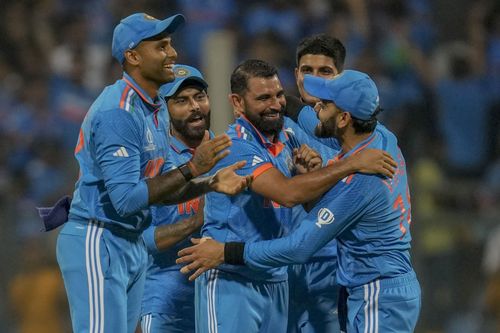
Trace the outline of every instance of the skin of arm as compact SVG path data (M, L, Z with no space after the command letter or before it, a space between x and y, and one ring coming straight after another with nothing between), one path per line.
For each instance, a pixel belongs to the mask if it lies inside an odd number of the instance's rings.
M177 243L181 241L187 237L200 229L203 224L204 218L203 210L204 206L204 198L200 199L200 204L197 213L187 218L177 222L173 224L161 225L156 228L154 234L154 238L158 251L162 251L166 250Z
M292 207L295 205L308 202L317 198L339 181L344 178L355 172L378 173L391 177L397 165L389 154L381 151L369 150L364 151L328 166L324 168L290 178L283 175L280 171L275 168L271 168L263 173L253 181L251 188L254 192L258 193L286 207Z

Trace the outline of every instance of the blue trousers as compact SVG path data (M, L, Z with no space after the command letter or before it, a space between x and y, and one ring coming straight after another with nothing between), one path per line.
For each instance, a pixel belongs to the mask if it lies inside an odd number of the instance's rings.
M69 220L63 227L58 237L57 244L57 258L62 274L70 307L73 331L77 333L83 333L124 332L133 333L139 320L141 301L144 287L145 273L147 266L147 253L142 238L138 235L105 228L103 222L91 221L84 223Z
M376 280L361 286L353 288L342 288L339 299L339 318L343 332L354 333L409 333L413 332L417 323L421 307L421 291L418 281L413 271L398 277Z
M250 280L236 274L224 272L217 269L214 269L206 272L195 281L195 301L196 333L232 333L236 332L255 333L260 332L285 333L287 325L288 301L288 281L273 282Z

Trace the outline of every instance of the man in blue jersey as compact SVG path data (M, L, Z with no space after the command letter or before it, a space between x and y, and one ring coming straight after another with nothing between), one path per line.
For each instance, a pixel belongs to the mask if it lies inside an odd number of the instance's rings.
M347 177L335 185L321 198L298 228L288 236L276 240L244 243L232 242L221 244L213 240L193 240L197 245L180 251L179 263L191 263L182 268L184 272L197 270L190 278L196 278L204 271L222 263L247 266L260 271L294 263L307 262L311 256L333 238L337 238L338 260L337 282L343 287L339 301L339 319L345 332L413 332L417 322L421 304L419 284L410 262L410 200L405 163L395 136L376 120L376 114L380 111L378 91L374 83L366 74L357 71L347 70L330 80L311 76L305 76L304 85L307 92L321 99L318 109L319 124L316 131L319 136L334 136L342 143L342 151L338 159L343 160L370 148L384 149L397 158L398 168L393 179L359 173Z
M141 325L143 333L167 332L194 333L195 329L194 292L194 283L189 281L179 272L180 266L175 263L176 253L182 248L187 246L189 242L186 238L199 230L203 222L203 200L199 197L177 205L166 205L152 208L152 225L144 231L143 237L150 253L141 313ZM195 150L201 143L210 125L210 106L207 91L208 86L201 73L195 68L184 65L175 65L173 69L175 76L175 80L160 87L159 94L166 100L171 123L170 132L170 158L175 166L181 165L191 159Z
M185 201L211 190L234 194L246 187L251 178L237 176L234 171L244 163L236 164L208 178L195 178L205 173L228 153L221 152L230 145L230 139L225 135L203 142L189 161L172 170L168 164L169 138L169 122L164 101L158 98L157 91L160 86L174 79L173 66L177 57L170 35L185 21L182 15L174 15L162 21L142 13L136 13L123 19L113 30L112 53L123 67L123 78L105 89L92 105L82 124L75 152L75 156L80 166L80 177L76 184L67 222L60 232L57 243L57 258L63 277L69 302L74 332L134 332L139 318L147 263L147 252L140 234L151 222L149 206L159 204L171 204Z
M315 155L301 146L294 157L292 148L297 148L297 136L283 131L285 100L284 92L277 74L276 68L261 60L246 60L232 72L230 99L235 113L240 116L227 132L233 142L232 153L214 167L211 173L238 160L244 160L248 163L237 172L242 175L254 175L250 189L234 197L221 194L211 193L205 196L203 235L219 241L254 241L274 239L283 236L291 226L291 207L318 197L337 182L356 171L362 170L390 175L393 169L387 156L377 151L369 151L317 171L292 177L294 172L294 160L306 165ZM287 324L288 288L286 267L265 269L259 272L244 267L224 265L217 269L209 271L195 282L196 332L285 332Z
M336 252L336 241L332 240L315 254L307 264L290 265L288 270L290 297L288 323L288 333L340 332L340 327L338 321L337 306L339 286L336 282L337 259ZM297 86L300 96L300 100L294 96L287 96L287 115L293 119L314 141L310 144L314 150L322 151L327 143L331 146L333 153L326 159L329 160L338 153L340 147L337 140L333 146L331 140L327 141L314 137L314 129L318 123L318 119L313 108L320 100L304 91L303 81L306 74L330 79L343 70L346 51L342 43L337 39L325 34L320 34L304 38L297 46L295 75ZM302 205L298 205L293 208L294 227L297 227L307 214Z

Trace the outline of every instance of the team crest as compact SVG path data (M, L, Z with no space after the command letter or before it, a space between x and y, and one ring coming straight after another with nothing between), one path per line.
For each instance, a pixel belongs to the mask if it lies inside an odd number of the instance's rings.
M328 208L321 208L318 213L317 217L317 221L315 224L319 227L317 228L321 228L322 225L325 225L330 224L335 220L334 215Z
M176 69L175 67L174 73L176 77L185 77L189 75L190 73L188 69L181 67L177 67Z

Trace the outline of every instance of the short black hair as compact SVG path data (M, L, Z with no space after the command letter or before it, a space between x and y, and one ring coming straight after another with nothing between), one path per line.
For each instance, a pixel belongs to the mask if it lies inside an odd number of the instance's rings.
M262 60L254 59L250 59L244 61L237 66L234 70L231 75L230 83L231 89L231 93L242 95L244 94L248 87L247 84L249 79L254 77L265 78L270 78L274 76L278 75L278 71L276 67Z
M362 120L352 116L352 114L351 113L351 117L353 121L353 127L355 131L355 135L356 134L370 133L373 132L378 122L377 117L378 114L384 110L378 106L377 108L372 115L368 120Z
M330 36L326 34L319 34L307 37L301 40L297 47L296 51L296 55L297 67L301 58L301 57L307 54L322 55L332 58L336 68L340 73L343 69L346 55L346 50L344 46L341 41L336 38Z

